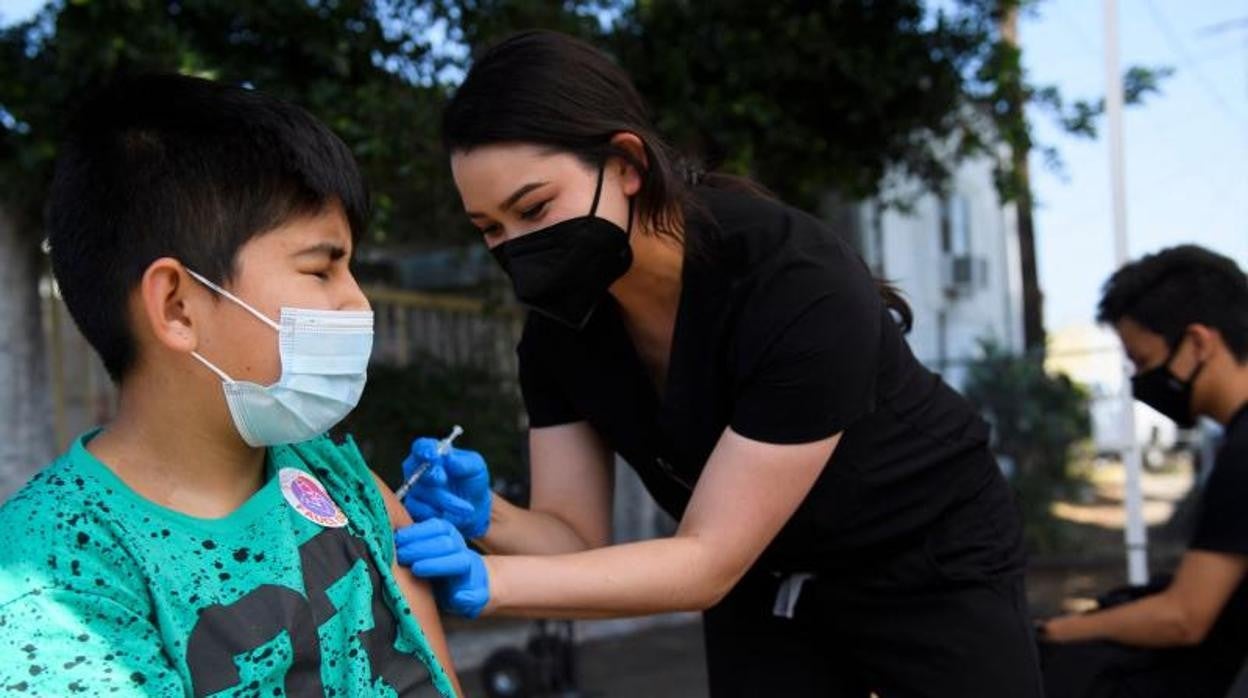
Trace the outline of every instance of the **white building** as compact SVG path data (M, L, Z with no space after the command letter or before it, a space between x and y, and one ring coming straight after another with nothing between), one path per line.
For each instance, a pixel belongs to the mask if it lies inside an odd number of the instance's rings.
M839 206L830 198L824 210L840 212L833 222L849 231L859 251L877 276L891 281L903 291L914 312L914 327L907 339L918 358L956 388L963 387L967 364L981 356L980 341L992 340L1007 353L1016 354L1024 351L1021 269L1015 204L1002 202L995 187L991 161L982 158L963 162L954 172L946 197L921 192L906 211L869 202L849 207ZM1050 333L1045 366L1050 373L1063 373L1089 390L1093 443L1099 454L1119 453L1127 441L1122 429L1122 393L1131 389L1123 380L1121 346L1115 334L1108 328L1086 325L1059 329ZM1137 401L1134 406L1135 441L1143 447L1146 460L1159 460L1162 452L1198 434L1182 435L1169 420ZM915 182L895 182L891 193L921 190Z
M1009 354L1023 351L1022 291L1015 206L1001 201L994 184L992 163L984 158L964 161L953 173L946 197L928 193L919 194L906 212L869 202L854 206L847 222L860 252L877 276L891 281L901 289L914 312L914 326L908 338L917 357L930 368L939 372L955 387L962 386L966 363L980 356L980 340L993 340ZM919 190L913 182L896 182L889 186L891 191Z
M1099 453L1117 453L1124 447L1122 393L1131 389L1122 372L1123 356L1118 336L1108 327L1092 325L1073 325L1050 332L1045 370L1064 373L1090 391L1093 441ZM1156 457L1160 450L1175 446L1179 434L1174 422L1136 400L1133 404L1136 442L1144 448L1146 457Z

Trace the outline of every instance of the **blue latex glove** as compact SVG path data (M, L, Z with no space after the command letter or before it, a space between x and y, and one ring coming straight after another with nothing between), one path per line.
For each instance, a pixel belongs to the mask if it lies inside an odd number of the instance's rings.
M417 467L427 461L433 463L407 494L403 503L415 521L441 518L450 522L468 539L483 537L489 527L492 499L488 468L483 458L474 451L453 448L444 455L437 454L438 440L426 437L415 439L408 456L402 466L405 481Z
M433 580L435 599L441 609L469 618L476 618L489 601L488 575L482 557L467 546L463 537L450 522L435 518L399 529L395 534L396 553L399 563L410 568L417 577Z

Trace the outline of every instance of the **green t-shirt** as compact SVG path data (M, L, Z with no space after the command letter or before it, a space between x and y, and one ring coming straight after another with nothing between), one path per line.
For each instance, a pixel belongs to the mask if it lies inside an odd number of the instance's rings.
M455 695L392 575L393 545L385 507L353 441L338 446L327 438L268 449L265 484L235 512L221 519L200 519L166 509L140 497L86 450L87 434L0 508L0 691L7 695L370 696L402 695L428 679L445 696Z

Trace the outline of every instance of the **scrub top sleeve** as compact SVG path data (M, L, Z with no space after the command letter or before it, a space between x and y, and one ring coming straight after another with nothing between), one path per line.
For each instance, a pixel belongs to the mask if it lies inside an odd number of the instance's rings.
M529 421L530 428L540 428L583 421L583 417L573 406L556 375L550 370L549 357L541 356L527 337L520 342L517 348L519 378L522 395Z
M1218 455L1216 463L1203 492L1197 521L1190 548L1194 549L1235 554L1248 554L1248 507L1244 506L1244 493L1248 491L1248 433L1230 434L1224 447ZM1243 431L1248 425L1239 428Z
M740 387L735 401L730 425L735 432L747 438L768 443L793 444L822 440L841 432L873 408L882 321L887 317L872 287L869 295L858 289L830 292L813 301L782 329Z

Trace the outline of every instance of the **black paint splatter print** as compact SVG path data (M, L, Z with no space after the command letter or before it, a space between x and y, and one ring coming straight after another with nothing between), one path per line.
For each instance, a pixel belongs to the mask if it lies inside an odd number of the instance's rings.
M0 528L7 536L0 552L0 694L32 696L105 695L199 696L254 695L400 696L428 679L446 696L454 694L390 573L393 553L387 516L367 469L351 441L341 447L325 439L270 450L270 471L294 468L314 476L348 519L345 528L325 528L302 515L284 499L276 474L244 505L225 519L200 520L158 507L135 494L83 447L87 435L0 508Z

